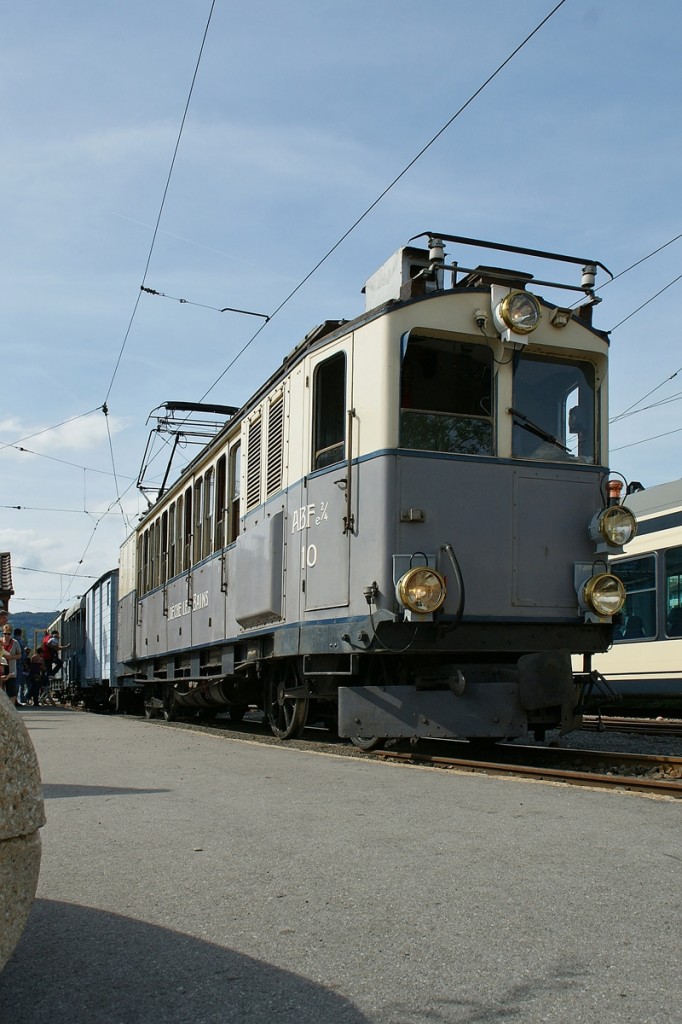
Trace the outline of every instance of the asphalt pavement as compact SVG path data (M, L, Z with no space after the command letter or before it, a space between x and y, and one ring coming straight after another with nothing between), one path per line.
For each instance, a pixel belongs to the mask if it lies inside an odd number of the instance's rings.
M0 977L1 1024L271 1024L481 1024L558 1022L574 1024L679 1024L682 1001L680 958L681 805L674 800L417 768L260 744L123 716L116 717L43 707L22 712L40 761L46 807L41 874L36 902L21 941Z

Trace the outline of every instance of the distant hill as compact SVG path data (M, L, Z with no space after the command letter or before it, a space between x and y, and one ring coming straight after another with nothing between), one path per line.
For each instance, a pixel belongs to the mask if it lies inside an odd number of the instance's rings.
M9 621L13 628L22 628L25 642L32 648L34 644L34 638L36 630L40 635L38 639L42 639L42 635L47 627L55 620L59 613L59 611L34 613L28 612L15 612L11 610L10 613Z

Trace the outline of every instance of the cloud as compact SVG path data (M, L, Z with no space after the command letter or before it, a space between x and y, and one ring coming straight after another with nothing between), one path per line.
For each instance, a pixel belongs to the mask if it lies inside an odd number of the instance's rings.
M20 454L15 446L25 447L35 453L67 459L69 452L83 452L95 449L104 442L108 442L108 434L114 435L125 429L126 421L124 417L104 416L100 410L91 414L78 417L58 425L47 427L23 424L15 417L0 419L0 437L2 437L0 452L5 455Z

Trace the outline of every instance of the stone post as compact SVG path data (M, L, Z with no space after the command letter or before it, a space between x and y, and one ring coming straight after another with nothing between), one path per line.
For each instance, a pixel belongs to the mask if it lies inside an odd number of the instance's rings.
M0 690L0 971L4 966L15 948L25 926L34 899L38 881L41 853L41 842L39 830L45 823L43 799L37 757L26 727L4 693Z

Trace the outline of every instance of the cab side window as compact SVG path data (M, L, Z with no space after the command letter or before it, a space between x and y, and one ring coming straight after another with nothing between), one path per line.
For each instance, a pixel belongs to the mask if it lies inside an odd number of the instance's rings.
M341 462L345 456L346 402L346 358L342 351L317 366L314 376L313 407L313 436L312 469L316 470Z

